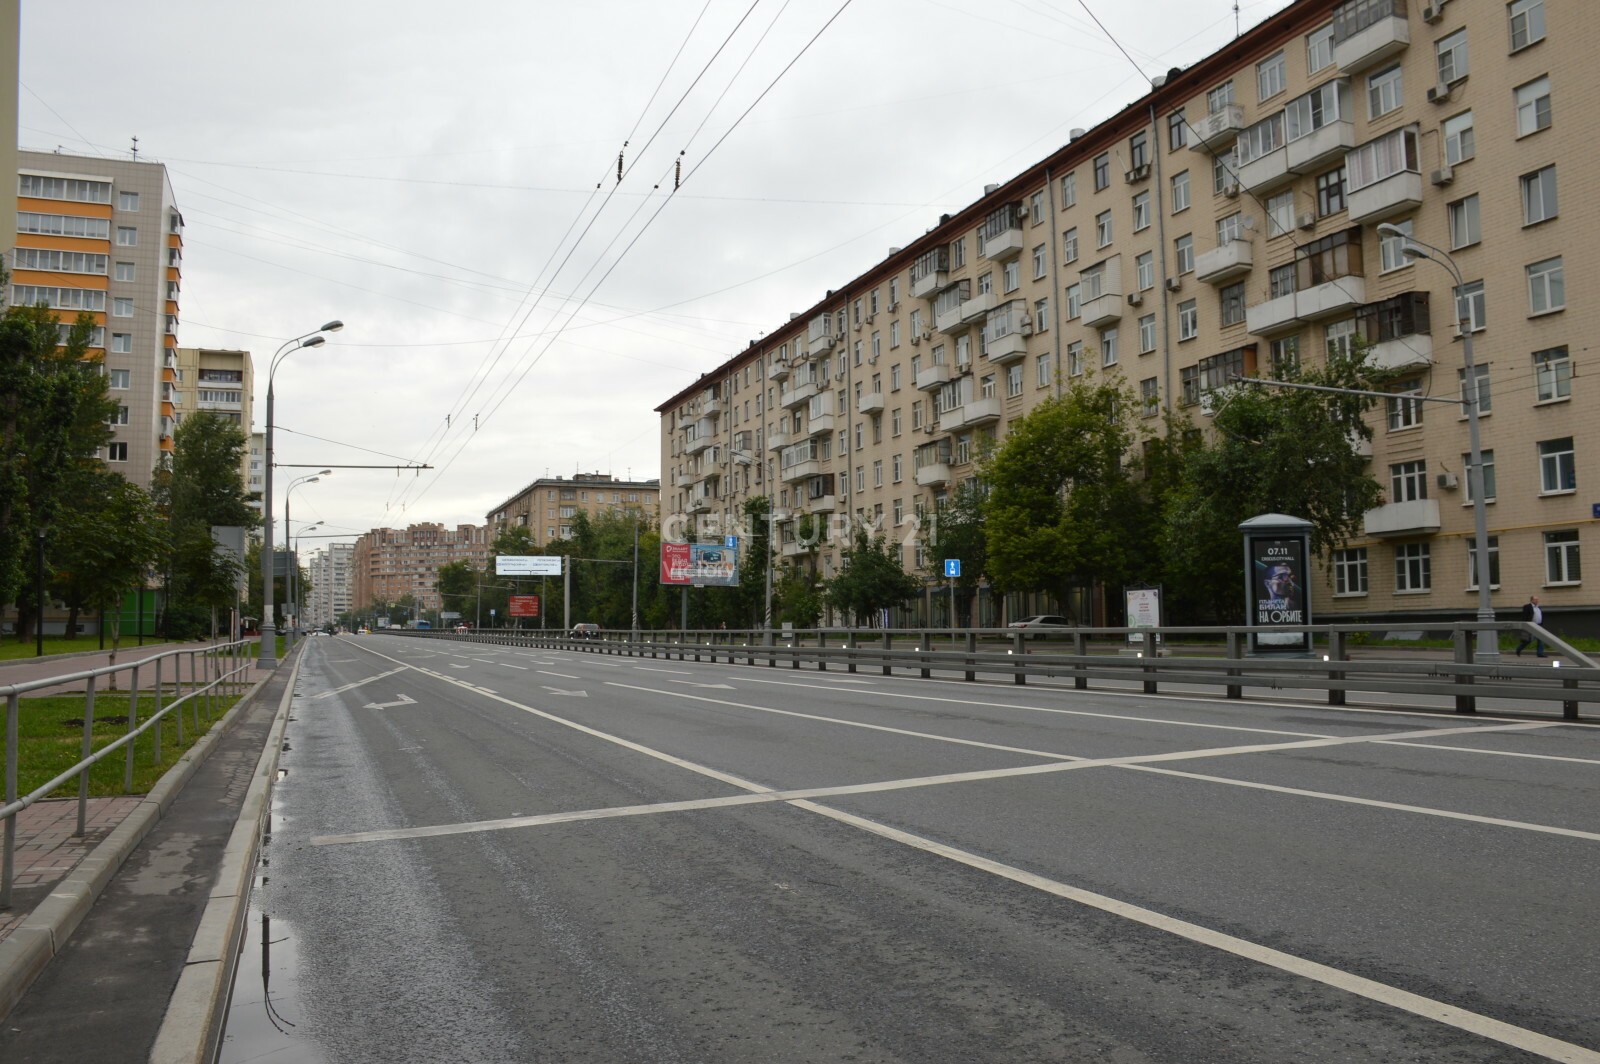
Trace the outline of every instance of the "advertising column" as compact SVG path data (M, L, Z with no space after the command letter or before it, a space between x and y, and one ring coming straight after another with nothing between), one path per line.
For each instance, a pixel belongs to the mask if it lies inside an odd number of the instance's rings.
M1313 623L1308 580L1310 522L1287 515L1267 514L1248 520L1239 526L1244 538L1245 591L1247 623L1254 627L1279 630L1251 632L1249 642L1251 653L1302 655L1311 652L1311 635L1305 628Z

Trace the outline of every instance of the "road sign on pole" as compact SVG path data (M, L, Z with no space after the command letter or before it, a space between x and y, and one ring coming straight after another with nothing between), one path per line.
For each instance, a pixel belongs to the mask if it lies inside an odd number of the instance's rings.
M951 578L959 578L961 575L961 563L960 559L944 559L944 576Z

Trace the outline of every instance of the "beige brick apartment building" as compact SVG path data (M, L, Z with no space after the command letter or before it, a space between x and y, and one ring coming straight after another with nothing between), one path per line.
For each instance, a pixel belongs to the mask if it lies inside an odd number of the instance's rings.
M1600 396L1579 371L1598 306L1566 299L1565 277L1595 276L1600 220L1587 198L1597 170L1579 154L1600 122L1600 94L1584 72L1600 38L1588 5L1555 0L1301 0L1197 64L1156 78L1149 94L959 212L767 335L660 405L664 526L684 515L717 525L733 519L747 496L771 494L780 513L784 555L800 557L799 514L884 518L891 529L971 476L980 445L1046 397L1101 374L1121 374L1149 419L1178 406L1205 427L1224 383L1364 339L1379 362L1403 371L1399 393L1458 394L1464 383L1456 306L1473 332L1481 402L1494 605L1508 611L1536 592L1555 615L1600 624L1595 594L1583 584L1582 555L1595 552ZM1466 425L1459 406L1394 400L1375 413L1370 465L1387 501L1365 517L1365 533L1323 561L1325 585L1313 595L1318 616L1465 617L1474 609ZM1401 240L1377 232L1383 221L1449 253L1463 276L1461 290L1441 264L1403 257ZM826 574L837 564L838 544L825 541L813 562ZM986 601L980 620L992 624L1003 612ZM1010 613L1043 605L1016 599Z
M442 609L441 599L435 587L440 566L463 559L480 571L487 563L491 538L484 526L461 524L450 530L440 523L417 523L400 529L374 529L356 539L351 566L350 609L363 610L377 601L394 602L409 594L424 611Z
M654 520L660 501L661 485L659 479L623 480L604 473L579 473L570 478L558 476L536 479L487 514L490 543L504 528L520 526L529 528L535 542L541 544L570 537L572 520L580 511L592 518L607 511L639 511Z

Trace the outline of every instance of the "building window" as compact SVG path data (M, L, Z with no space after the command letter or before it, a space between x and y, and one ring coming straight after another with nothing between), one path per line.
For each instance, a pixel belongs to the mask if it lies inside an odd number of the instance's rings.
M109 424L113 426L125 426L129 424L129 407L119 405L115 412L109 420Z
M1246 317L1245 294L1245 286L1242 281L1223 287L1220 291L1221 324L1226 327L1244 322Z
M1046 276L1047 266L1046 246L1042 244L1034 247L1032 254L1033 270L1033 276L1035 280L1041 280Z
M1113 240L1112 219L1110 210L1097 214L1096 219L1097 247L1103 248L1109 245Z
M1160 409L1158 383L1158 378L1153 377L1144 379L1140 383L1141 412L1144 417L1154 417L1159 415Z
M873 481L874 487L882 487L884 482L883 477L883 464L881 459L873 462Z
M1003 293L1015 292L1020 286L1020 260L1012 259L1003 265Z
M898 391L901 387L901 365L897 363L890 367L890 385L891 391Z
M1197 300L1192 299L1179 303L1178 310L1179 338L1180 342L1193 339L1198 335L1198 321Z
M1402 72L1399 63L1368 76L1367 89L1370 119L1376 119L1396 110L1402 105L1403 99Z
M1497 494L1495 468L1495 453L1493 449L1480 450L1482 465L1482 476L1485 489L1484 495L1486 504L1496 502ZM1462 462L1465 473L1465 488L1466 502L1470 504L1475 498L1472 483L1470 453L1462 455Z
M130 262L116 262L114 270L114 280L121 282L131 282L135 280L135 264Z
M1517 51L1543 39L1545 35L1544 10L1544 0L1514 0L1508 6L1511 51Z
M1555 165L1521 177L1521 187L1524 218L1524 225L1532 225L1554 218L1558 213Z
M1081 376L1084 372L1083 344L1079 341L1071 341L1066 348L1068 375L1074 377Z
M1137 290L1144 291L1153 288L1155 280L1153 256L1153 252L1146 252L1135 257Z
M1139 332L1140 354L1148 354L1154 352L1156 345L1156 317L1153 313L1140 318L1138 324Z
M1468 55L1466 30L1462 29L1439 40L1436 45L1438 80L1441 84L1449 85L1468 77Z
M1422 424L1423 403L1418 398L1410 398L1423 394L1420 381L1413 380L1394 387L1395 397L1386 400L1387 410L1387 427L1391 432L1415 428Z
M1137 232L1148 228L1151 223L1150 218L1150 194L1148 190L1139 193L1133 197L1132 205L1133 211L1133 230Z
M118 317L132 317L134 314L134 304L132 298L115 298L112 300L113 306L113 316Z
M1256 71L1258 86L1258 100L1264 101L1284 91L1286 87L1286 66L1284 53L1280 51L1256 64Z
M1174 214L1182 212L1190 207L1190 172L1186 170L1174 176L1171 180L1171 188L1172 210Z
M124 463L128 461L128 444L124 442L112 442L107 445L107 462Z
M1169 150L1174 151L1187 146L1187 123L1182 108L1168 116Z
M1232 187L1237 191L1238 183L1237 178L1238 158L1237 145L1226 152L1220 153L1213 159L1213 194L1223 194L1226 188Z
M1300 367L1299 335L1272 340L1269 348L1271 371L1276 379L1286 379L1298 374Z
M949 252L949 265L952 270L965 265L965 238L961 237L951 241Z
M1487 539L1487 557L1489 584L1492 590L1500 587L1500 565L1498 536L1490 535ZM1475 537L1468 537L1466 541L1467 553L1467 590L1477 590L1479 586L1476 541Z
M1345 182L1346 174L1344 166L1335 170L1319 175L1317 179L1317 200L1319 217L1326 217L1345 209Z
M122 211L131 212L137 212L139 209L139 193L130 191L120 191L118 198L118 209Z
M1412 265L1411 259L1404 255L1404 249L1413 231L1414 222L1411 218L1393 224L1399 233L1380 233L1380 259L1382 272L1388 272Z
M1575 491L1575 455L1572 436L1538 442L1541 477L1541 494L1554 494Z
M1063 233L1063 254L1064 262L1068 264L1076 261L1078 257L1078 232L1075 226Z
M1473 195L1447 205L1452 251L1478 243L1481 239L1479 216L1479 196ZM1526 204L1526 178L1524 178L1524 200Z
M1431 562L1429 545L1425 543L1398 544L1395 548L1395 592L1400 593L1411 593L1428 591L1431 587Z
M1243 237L1243 219L1242 212L1235 212L1216 221L1217 245L1221 246Z
M1129 146L1130 168L1136 169L1149 164L1148 134L1143 130L1141 130L1130 137Z
M1473 115L1470 110L1447 119L1443 124L1443 132L1445 143L1446 163L1452 166L1469 159L1475 155Z
M1475 388L1469 389L1467 381L1467 372L1464 367L1456 370L1462 403L1462 417L1468 416L1468 403L1475 399L1480 417L1492 412L1492 393L1489 365L1475 362L1473 369Z
M1265 208L1267 224L1267 234L1269 238L1284 235L1290 232L1294 225L1294 194L1292 189L1268 197L1265 202Z
M1024 367L1022 363L1018 362L1007 367L1007 397L1014 397L1019 396L1023 393L1024 381Z
M1552 116L1549 79L1546 75L1515 90L1517 137L1523 137L1547 128L1551 125Z
M1067 320L1075 320L1081 316L1081 284L1073 284L1066 289L1067 307Z
M1534 352L1532 356L1534 366L1536 390L1536 402L1550 402L1570 398L1572 367L1567 348L1563 346Z
M1480 280L1467 283L1454 290L1457 310L1458 330L1464 327L1467 331L1474 332L1483 330L1486 326L1486 300L1484 282Z
M891 413L891 435L898 438L902 433L902 412L901 408L895 408Z
M138 246L137 227L122 227L118 226L116 233L116 245L125 247Z
M1209 114L1216 114L1234 103L1234 83L1230 80L1207 91L1207 105Z
M1076 173L1070 173L1062 177L1060 185L1062 209L1073 207L1076 202Z
M1574 529L1544 533L1546 568L1546 583L1551 585L1562 584L1575 584L1581 582L1580 548L1578 531Z
M1110 182L1110 166L1109 153L1103 153L1093 159L1093 180L1095 192L1101 191L1108 187Z
M1314 74L1330 66L1334 61L1334 26L1330 24L1312 32L1307 37L1307 64L1308 72Z
M1366 548L1347 548L1333 551L1334 594L1338 596L1364 595L1368 593L1368 561Z
M1045 213L1044 206L1045 190L1033 192L1030 198L1029 212L1033 225L1037 226L1043 222ZM891 282L891 304L899 302L895 297L894 282Z
M1325 351L1330 359L1341 358L1349 358L1353 353L1353 346L1356 334L1356 323L1354 319L1330 323L1325 329Z
M1052 357L1049 353L1038 355L1035 360L1036 372L1036 387L1046 387L1053 383L1053 372Z
M897 484L901 482L903 478L903 464L902 455L898 454L892 455L891 466L892 482Z
M1419 459L1390 465L1391 488L1389 501L1393 503L1427 500L1427 460Z
M1116 365L1118 361L1118 336L1119 332L1116 327L1103 329L1100 333L1100 340L1102 355L1102 367L1110 367Z
M1565 305L1564 292L1564 277L1562 259L1560 256L1531 264L1526 267L1531 316L1563 309Z
M112 333L111 353L132 353L132 335L127 333ZM113 373L128 373L125 371L113 371Z
M1036 333L1044 333L1049 331L1050 323L1049 298L1043 298L1036 301L1034 307L1033 326Z
M1175 239L1175 256L1179 276L1192 273L1194 269L1194 255L1192 234L1185 234Z
M111 369L108 374L109 380L109 388L115 390L128 390L131 386L131 371L124 369Z

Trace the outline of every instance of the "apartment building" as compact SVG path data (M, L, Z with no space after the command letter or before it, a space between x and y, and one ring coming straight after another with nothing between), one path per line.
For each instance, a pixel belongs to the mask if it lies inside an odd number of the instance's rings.
M308 570L312 587L306 603L306 613L309 624L320 627L335 622L353 609L353 580L355 543L331 543L308 557Z
M409 594L422 609L441 609L443 604L435 587L439 568L453 561L463 560L480 570L487 564L491 539L485 526L462 524L450 530L440 523L416 523L404 529L374 529L360 536L353 546L351 565L351 608L362 609L376 601L394 602Z
M1074 383L1118 375L1138 397L1137 414L1152 419L1180 407L1204 429L1233 376L1263 375L1363 341L1371 359L1400 373L1395 396L1374 413L1369 469L1387 493L1357 536L1327 559L1313 599L1317 617L1463 617L1476 605L1466 422L1459 405L1417 401L1473 388L1481 409L1493 601L1508 611L1536 593L1553 614L1600 625L1600 610L1581 582L1584 545L1592 552L1600 483L1584 463L1600 442L1600 399L1575 370L1598 307L1566 299L1565 272L1592 274L1600 222L1583 190L1597 181L1579 154L1597 120L1584 101L1596 96L1580 70L1600 35L1577 5L1535 0L1301 0L1196 64L1153 79L1151 92L965 208L789 320L659 406L665 523L680 513L712 527L734 521L745 497L770 493L779 511L783 553L832 572L839 544L828 538L809 551L801 535L840 515L884 522L891 535L973 475L973 458L1013 420ZM1433 261L1403 255L1404 238L1378 232L1380 222L1439 249ZM1475 380L1465 381L1461 329L1474 339Z
M626 480L601 473L579 473L570 478L548 477L535 480L487 514L490 543L507 527L524 526L529 528L535 541L542 544L571 537L571 521L580 511L592 518L606 512L640 512L653 522L660 500L660 479Z
M264 479L265 461L265 434L261 432L251 432L249 436L248 454L246 460L245 487L251 498L250 504L259 514L262 508L262 495L265 489ZM251 409L247 402L245 409Z
M180 424L187 414L198 411L215 413L236 426L250 438L253 395L253 362L250 351L180 347L175 349L175 381L170 393L175 423ZM248 445L240 464L241 481L248 491L261 491L261 485L251 486L251 458Z
M18 152L17 236L8 301L12 305L47 304L61 319L64 332L82 311L96 320L91 346L104 355L111 393L119 405L112 441L104 454L109 466L145 488L161 456L171 451L178 410L172 398L177 388L177 355L183 223L165 167L153 162L23 151Z

